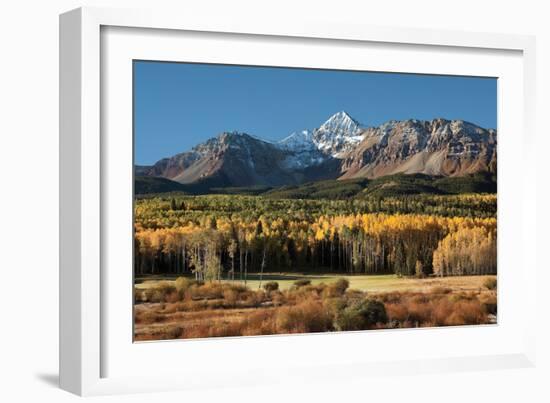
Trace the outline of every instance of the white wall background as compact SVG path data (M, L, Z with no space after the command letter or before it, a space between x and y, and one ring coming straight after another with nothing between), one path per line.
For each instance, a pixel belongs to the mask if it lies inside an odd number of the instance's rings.
M83 5L118 7L171 7L185 13L221 14L229 18L235 13L244 13L252 18L267 15L274 19L315 19L369 24L529 34L537 36L538 61L537 126L539 140L538 171L543 178L549 177L548 156L550 132L545 122L550 110L550 32L545 1L463 0L454 2L437 0L363 1L341 0L335 1L271 0L267 1L225 0L180 1L158 0L81 1L65 0L4 0L0 5L0 270L0 399L5 402L32 401L63 402L77 400L74 396L57 389L58 321L58 14ZM299 388L271 387L95 398L100 401L133 402L173 401L256 402L315 400L326 401L358 400L463 402L468 401L516 401L535 402L550 401L548 386L550 367L548 300L539 292L540 317L538 350L539 364L537 369L426 376L414 375L396 378L357 378L345 384L309 384ZM538 190L540 223L548 224L548 191L542 187ZM547 244L540 229L538 236L540 259ZM548 284L548 273L541 272L539 284Z

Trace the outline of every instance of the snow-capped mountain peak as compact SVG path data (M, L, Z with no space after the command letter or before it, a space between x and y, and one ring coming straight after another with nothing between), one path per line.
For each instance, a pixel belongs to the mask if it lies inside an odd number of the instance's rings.
M331 157L338 158L355 145L362 141L364 137L363 133L364 129L361 124L344 111L340 111L332 116L317 129L313 132L313 139L318 148Z
M350 135L354 134L361 128L361 124L353 118L345 111L340 111L333 115L319 127L318 131L324 131L333 132Z
M290 152L289 156L284 162L289 166L298 166L302 167L320 164L330 158L339 158L351 148L362 140L364 136L362 134L363 129L359 122L352 118L349 114L344 111L340 111L332 116L320 126L313 130L304 130L292 133L278 143L279 147Z

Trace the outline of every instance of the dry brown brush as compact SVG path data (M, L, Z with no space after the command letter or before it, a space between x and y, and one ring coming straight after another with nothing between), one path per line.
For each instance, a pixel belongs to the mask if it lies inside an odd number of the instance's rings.
M253 290L241 285L215 282L207 283L189 282L177 279L175 285L164 283L142 290L136 289L135 308L136 340L148 340L172 338L192 338L281 334L396 328L489 324L489 314L496 315L497 308L496 291L484 289L465 292L437 286L426 292L392 292L372 294L350 289L348 281L340 281L330 284L302 284L283 291L274 286Z

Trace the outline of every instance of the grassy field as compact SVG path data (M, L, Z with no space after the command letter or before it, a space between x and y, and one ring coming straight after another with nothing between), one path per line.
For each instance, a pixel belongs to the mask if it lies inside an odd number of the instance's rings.
M484 288L483 284L487 278L495 278L496 276L433 277L422 279L399 277L393 274L385 275L354 275L350 276L334 274L323 274L272 273L263 275L263 284L269 281L274 281L278 282L280 290L287 290L291 288L295 281L305 279L310 280L312 285L317 285L323 283L328 285L341 278L348 279L351 289L374 293L399 291L430 292L433 288L444 287L450 288L454 291L475 291ZM149 279L136 278L136 289L146 289L155 286L161 282L174 283L175 279L167 276ZM246 284L250 289L258 289L260 285L259 274L248 274L248 280ZM236 283L242 284L237 279ZM221 280L225 283L229 281Z

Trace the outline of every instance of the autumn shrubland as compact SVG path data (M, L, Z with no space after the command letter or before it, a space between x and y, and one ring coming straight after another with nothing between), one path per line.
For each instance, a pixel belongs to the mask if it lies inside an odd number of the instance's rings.
M264 288L251 289L240 284L213 282L202 283L185 278L179 278L172 283L160 282L145 289L136 288L135 323L135 341L166 339L303 333L398 328L468 325L494 323L496 312L496 292L483 286L483 278L475 279L470 287L465 289L434 286L421 291L417 290L385 292L370 292L349 288L349 282L346 278L336 279L329 283L309 284L303 281L285 290L280 291L273 281L266 283Z

